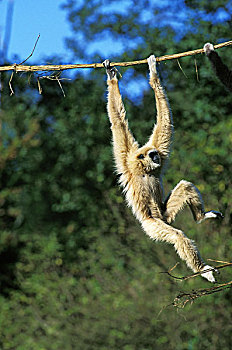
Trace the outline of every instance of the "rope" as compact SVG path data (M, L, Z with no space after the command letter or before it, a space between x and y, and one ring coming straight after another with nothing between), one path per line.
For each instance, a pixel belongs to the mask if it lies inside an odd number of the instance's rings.
M34 65L32 66L19 64L15 64L7 66L0 66L0 71L28 72L45 71L60 71L72 69L85 68L102 68L104 67L102 63L94 63L90 64L79 64L57 65ZM156 57L156 61L159 62L167 60L176 59L183 57L204 53L204 49L198 49L190 51L158 57ZM111 66L120 66L125 67L132 66L140 64L147 64L147 59L142 59L144 60L140 60L128 62L111 62ZM232 45L232 40L213 46L216 50L223 47Z

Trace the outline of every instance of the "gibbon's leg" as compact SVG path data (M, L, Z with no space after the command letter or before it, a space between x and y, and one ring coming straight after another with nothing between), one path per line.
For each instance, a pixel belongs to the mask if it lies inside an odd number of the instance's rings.
M156 102L157 116L157 122L154 127L153 132L147 144L147 145L155 147L159 152L162 158L168 158L170 151L170 147L172 136L173 130L171 110L164 90L161 84L156 68L156 60L154 55L152 55L148 58L148 62L150 73L150 82L149 80L150 85L154 91L155 95Z
M199 272L208 270L212 270L207 272L200 274L210 282L216 282L212 271L217 271L210 266L205 264L201 257L199 252L193 241L188 238L183 232L163 222L162 220L153 218L149 218L142 221L142 226L145 232L153 239L157 241L163 241L168 243L173 244L177 252L181 259L185 261L188 266L195 272Z
M116 75L117 71L114 67L112 69L110 66L110 61L106 59L103 63L104 67L105 65L107 75L108 95L108 100L107 107L109 119L111 123L111 128L113 136L113 146L116 165L118 173L125 173L127 170L127 156L130 151L135 151L138 149L138 145L129 129L127 120L125 119L126 115L126 112L123 104L121 95L119 89L117 77Z
M166 201L165 204L164 220L169 224L174 221L177 214L180 210L182 210L185 205L189 205L193 215L195 221L199 223L206 219L213 218L223 218L223 215L219 212L213 210L206 212L204 210L204 205L199 191L192 183L182 180L172 191Z
M227 89L232 92L232 72L222 61L219 55L215 52L214 47L211 43L206 43L204 46L204 51L206 55L209 59L214 70L217 76Z

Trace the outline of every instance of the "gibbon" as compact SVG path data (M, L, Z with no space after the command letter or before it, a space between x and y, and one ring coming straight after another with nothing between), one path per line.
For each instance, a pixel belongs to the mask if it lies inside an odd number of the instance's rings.
M222 61L219 55L215 52L214 47L211 43L206 43L204 46L204 51L206 55L209 59L214 70L217 76L227 89L231 92L232 92L232 72Z
M222 217L221 213L214 211L205 212L203 203L199 192L195 186L191 183L183 180L175 187L165 201L163 199L162 176L162 170L169 156L173 129L171 112L168 101L158 75L156 68L156 60L154 54L148 58L148 62L150 73L150 85L154 91L155 95L157 112L157 122L148 141L144 146L140 147L134 138L129 128L126 118L126 112L124 107L119 89L117 77L117 70L110 66L110 61L106 60L102 63L106 69L108 90L108 100L107 107L113 138L113 149L117 172L120 176L120 184L124 189L128 205L132 208L133 213L140 222L146 234L152 239L158 241L164 241L173 244L181 259L185 260L188 266L195 272L207 271L201 274L206 279L211 282L216 282L213 273L214 269L210 266L205 264L201 257L199 252L193 241L188 238L183 232L175 228L170 225L174 220L177 214L185 205L189 205L194 218L197 222L201 222L206 219Z

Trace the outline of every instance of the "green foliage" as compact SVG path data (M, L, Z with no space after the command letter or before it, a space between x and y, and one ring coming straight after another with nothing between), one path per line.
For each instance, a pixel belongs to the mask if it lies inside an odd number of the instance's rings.
M179 260L172 246L155 243L147 238L125 204L123 196L118 188L112 157L110 128L106 113L105 72L98 70L84 76L78 74L74 81L63 83L67 98L63 98L59 86L47 80L43 85L43 94L39 97L33 80L30 89L24 77L14 77L15 96L9 98L6 86L9 77L5 77L1 112L0 201L0 287L0 348L4 350L116 349L131 350L173 349L177 350L194 349L206 350L231 349L231 290L203 297L179 312L171 305L179 290L189 291L193 289L209 287L208 283L199 277L180 283L161 273L173 266ZM206 222L201 225L195 225L188 208L178 217L175 226L182 229L197 242L203 257L227 261L231 259L231 237L232 197L231 174L232 160L230 156L232 145L231 96L216 78L207 59L203 55L181 59L180 63L187 79L176 61L170 61L159 66L160 74L166 88L173 114L175 129L173 151L164 182L166 195L182 178L195 183L202 193L207 209L218 209L226 215L223 222ZM115 49L111 59L130 60L148 57L152 51L158 56L203 47L204 43L230 39L231 2L215 0L210 2L203 1L157 2L140 0L135 3L127 1L122 9L121 3L96 1L83 2L67 1L65 6L75 37L68 40L69 47L77 58L83 57L91 62L105 54L96 43L102 40L108 44L105 50ZM140 142L145 142L154 124L154 97L147 84L147 67L140 66L120 70L124 77L120 82L131 128ZM220 49L223 60L231 67L230 48ZM185 264L181 262L172 273L182 276L188 273ZM231 270L225 269L217 279L223 283L231 279ZM221 22L220 10L227 19ZM174 13L179 15L174 23Z

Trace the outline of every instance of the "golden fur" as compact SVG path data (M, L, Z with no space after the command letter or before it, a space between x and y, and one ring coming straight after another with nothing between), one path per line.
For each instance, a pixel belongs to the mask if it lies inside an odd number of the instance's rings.
M185 260L188 266L195 272L207 270L208 271L201 275L213 283L215 280L212 272L212 268L205 264L200 255L193 241L186 237L183 232L169 225L174 221L178 212L187 204L192 211L195 220L199 222L207 218L220 216L222 214L212 211L205 214L203 203L198 190L192 183L182 180L174 189L166 201L163 200L162 175L162 170L169 155L173 131L171 111L169 107L168 101L156 70L156 62L154 56L150 56L148 60L150 71L150 85L154 91L156 100L157 118L157 122L147 143L142 147L139 146L129 129L125 110L120 93L115 69L110 67L109 60L104 61L108 77L107 81L108 87L108 102L107 106L113 138L113 148L117 171L120 176L120 183L124 189L126 199L134 214L140 222L145 232L153 239L159 241L164 241L173 244L181 259Z

